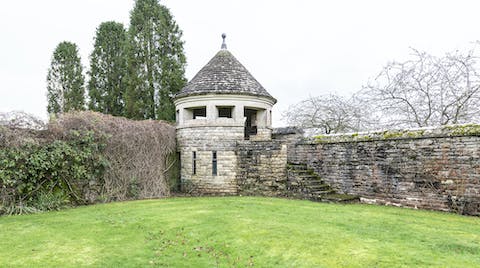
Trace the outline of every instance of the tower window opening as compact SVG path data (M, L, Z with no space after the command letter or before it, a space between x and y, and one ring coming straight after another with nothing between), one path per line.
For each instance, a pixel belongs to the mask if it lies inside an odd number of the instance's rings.
M218 107L218 117L221 118L232 118L232 107Z
M193 151L192 154L192 174L195 175L196 173L196 160L197 162L196 155L196 151Z
M197 107L199 108L194 108L192 109L193 119L201 118L205 118L206 116L206 107Z
M217 175L217 153L218 152L214 151L212 153L212 175L215 176Z

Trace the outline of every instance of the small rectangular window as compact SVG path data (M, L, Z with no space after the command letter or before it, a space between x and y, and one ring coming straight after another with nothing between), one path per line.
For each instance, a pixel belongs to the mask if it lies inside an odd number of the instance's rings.
M218 117L221 118L232 118L232 107L218 107Z
M217 175L217 153L218 152L214 151L212 153L212 175L215 176Z
M193 119L201 118L205 118L206 116L206 107L198 107L200 108L196 108L192 109Z
M192 172L194 176L196 173L196 151L193 151L192 158Z

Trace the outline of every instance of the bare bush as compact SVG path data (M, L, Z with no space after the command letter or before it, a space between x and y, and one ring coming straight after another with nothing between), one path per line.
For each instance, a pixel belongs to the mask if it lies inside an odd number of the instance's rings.
M105 155L110 164L106 172L104 180L104 192L106 197L115 200L123 200L135 198L147 198L162 197L170 195L168 181L169 168L173 165L171 156L175 151L175 127L166 122L149 120L135 121L124 118L88 111L64 114L51 121L48 127L53 135L61 136L72 130L87 130L102 134L107 136Z

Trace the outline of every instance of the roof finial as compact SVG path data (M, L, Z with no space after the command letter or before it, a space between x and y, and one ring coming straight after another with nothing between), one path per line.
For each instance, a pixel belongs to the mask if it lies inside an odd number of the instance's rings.
M227 49L226 43L225 42L226 34L224 33L222 33L222 37L223 41L221 48L222 49Z

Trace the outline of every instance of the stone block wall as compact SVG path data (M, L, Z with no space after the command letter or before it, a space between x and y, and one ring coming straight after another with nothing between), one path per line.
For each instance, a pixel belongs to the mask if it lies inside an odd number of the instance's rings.
M480 215L480 137L474 133L462 135L450 132L438 131L432 134L410 135L384 135L386 138L366 138L362 139L356 136L344 139L336 137L331 139L321 137L297 142L294 146L289 148L288 156L290 162L305 163L311 168L336 190L343 193L359 195L364 202L455 212L473 215Z
M271 136L272 130L268 128L258 128L257 133L256 135L251 135L250 138L251 141L269 141L271 140Z
M177 144L179 149L181 162L181 183L183 191L194 194L237 194L237 189L236 177L237 173L237 157L235 153L237 140L243 139L244 131L243 127L204 127L202 128L187 128L177 129ZM212 175L212 155L215 150L217 153L217 175ZM193 152L196 151L196 174L193 174Z
M243 127L205 127L200 129L196 128L184 128L176 130L181 159L181 182L186 192L204 194L231 194L277 196L293 196L287 174L287 162L305 164L337 192L361 196L363 202L455 212L472 215L480 215L480 130L467 128L449 128L395 132L384 132L372 134L353 134L318 136L314 138L303 138L301 130L293 129L273 130L272 141L243 141ZM217 151L217 175L212 174L212 151ZM192 151L197 151L197 174L192 174Z
M238 188L239 194L248 195L279 196L285 196L287 188L287 146L281 142L275 141L259 141L255 142L249 141L244 141L237 144L238 169L237 178Z
M302 140L303 140L304 135L304 131L302 129L294 127L284 127L280 128L274 128L272 132L272 139L287 145L288 149L289 152L291 152L291 148L294 148L296 143L297 143ZM291 153L287 153L287 157L290 158L294 155ZM290 161L290 159L287 160Z

